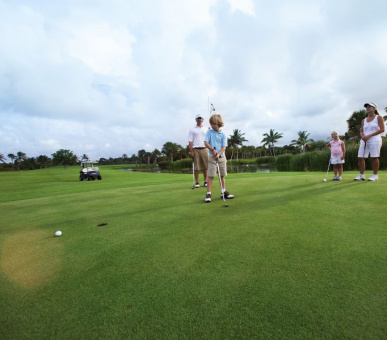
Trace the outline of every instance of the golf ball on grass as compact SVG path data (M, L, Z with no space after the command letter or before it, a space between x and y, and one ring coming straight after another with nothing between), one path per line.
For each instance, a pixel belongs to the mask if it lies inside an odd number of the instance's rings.
M62 235L62 232L60 231L56 231L55 233L55 237L56 236L58 237Z

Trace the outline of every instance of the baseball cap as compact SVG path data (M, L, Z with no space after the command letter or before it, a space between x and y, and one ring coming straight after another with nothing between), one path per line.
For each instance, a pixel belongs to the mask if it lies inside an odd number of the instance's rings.
M371 102L368 102L364 104L364 107L368 106L367 105L371 106L375 108L377 108L377 105L375 103Z
M202 115L201 114L197 114L195 119L202 118L203 119Z

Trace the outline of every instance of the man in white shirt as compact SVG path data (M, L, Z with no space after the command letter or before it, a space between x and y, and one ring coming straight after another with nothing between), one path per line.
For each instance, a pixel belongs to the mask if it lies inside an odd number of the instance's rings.
M192 159L193 157L194 165L195 188L200 188L199 179L199 171L203 171L204 182L204 186L207 187L207 180L208 158L208 151L204 144L204 140L206 135L207 129L203 125L203 117L199 113L196 117L196 126L190 129L188 137L190 152Z

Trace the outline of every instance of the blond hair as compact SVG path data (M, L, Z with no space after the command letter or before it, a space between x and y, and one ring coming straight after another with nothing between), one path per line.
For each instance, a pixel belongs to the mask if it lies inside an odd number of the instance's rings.
M223 127L224 125L221 115L217 114L213 114L210 118L209 121L211 125L215 125L215 124L219 126L219 127Z

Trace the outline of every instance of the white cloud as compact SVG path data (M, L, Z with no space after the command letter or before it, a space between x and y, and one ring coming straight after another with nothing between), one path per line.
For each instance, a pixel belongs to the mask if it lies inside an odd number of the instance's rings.
M286 144L297 137L297 131L307 130L313 139L326 139L333 129L345 132L347 119L353 111L360 109L365 101L374 100L381 107L387 106L385 92L387 85L387 51L384 47L387 36L387 25L383 14L387 12L387 3L379 0L343 0L338 7L334 0L312 2L304 0L263 2L259 1L213 0L199 3L192 0L174 0L130 2L119 0L89 4L77 1L55 2L16 0L0 0L0 152L5 154L23 151L29 156L49 155L61 148L69 149L78 154L86 153L92 158L120 156L125 153L131 155L141 149L151 151L169 140L186 146L188 132L198 111L208 116L207 104L208 95L225 120L224 130L228 136L235 129L240 129L251 144L259 145L263 134L272 129L285 135L280 143Z
M246 14L253 16L255 16L254 3L254 1L252 0L228 0L229 4L230 3L232 11L240 11Z

